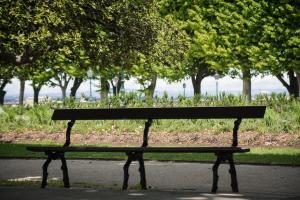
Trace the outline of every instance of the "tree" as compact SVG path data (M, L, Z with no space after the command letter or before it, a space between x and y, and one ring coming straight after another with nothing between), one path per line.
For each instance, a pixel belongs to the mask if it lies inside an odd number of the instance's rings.
M299 75L300 69L300 36L299 38L300 30L300 10L299 3L292 1L279 1L271 0L273 1L261 2L264 10L261 29L262 29L261 39L258 46L256 60L256 65L263 73L275 75L292 96L299 97L299 93L300 79ZM289 81L287 82L283 77L284 73L287 73Z
M62 95L62 99L65 99L67 94L67 88L69 84L72 79L72 76L71 76L67 73L57 67L57 73L50 81L50 86L54 87L57 86L61 89Z
M84 5L83 8L86 11L87 15L80 15L80 20L88 25L90 28L85 29L83 35L85 36L83 39L87 55L93 60L94 72L101 76L101 96L108 96L103 93L108 92L110 82L115 77L119 77L119 79L116 83L116 88L112 83L114 94L118 94L120 87L122 78L121 77L128 78L131 73L131 69L139 60L139 54L147 55L151 54L153 47L157 41L157 35L159 31L160 18L159 17L158 8L155 1L151 0L144 1L134 0L120 1L107 1L105 5L98 0L94 6L88 5ZM78 12L75 17L75 19L78 15Z
M0 16L1 20L0 37L0 63L12 64L15 68L27 68L28 63L35 62L41 57L47 58L50 64L54 54L59 52L72 62L73 68L82 69L86 67L78 58L79 54L74 49L81 49L89 59L93 61L89 67L92 67L94 71L100 72L104 69L119 68L125 71L129 70L138 59L137 55L141 53L147 56L151 51L153 46L157 41L158 28L157 23L160 19L158 13L156 1L152 0L141 1L139 0L105 0L101 1L89 0L72 1L68 0L44 1L22 1L18 0L14 1L9 0L1 4ZM75 75L74 87L72 87L72 96L82 81L83 77ZM49 67L57 72L63 72L63 70L58 70L58 65L53 65ZM70 66L60 66L62 69Z
M90 63L91 63L89 57L87 57L84 49L82 45L82 43L81 43L76 46L72 48L71 46L70 48L72 51L72 53L68 54L66 57L73 63L74 63L70 69L69 68L68 72L74 79L72 87L71 85L70 93L70 97L75 98L78 89L83 82L83 81L87 79L87 74L88 70L93 68Z
M216 9L218 5L215 1L206 1L202 0L192 1L177 1L165 0L161 1L162 7L162 13L165 15L170 15L177 20L177 22L180 26L188 35L189 47L185 61L182 66L181 69L183 77L187 77L191 78L193 85L195 95L201 94L201 86L202 80L206 77L214 74L215 72L214 68L217 62L220 67L219 60L214 62L216 52L220 51L217 46L216 35L217 37L217 31L214 29L216 25L215 16ZM174 73L178 74L178 70Z
M29 78L32 82L31 84L33 89L34 95L34 104L38 104L39 102L39 95L41 88L49 82L52 77L52 73L49 71L52 69L46 68L37 67L31 74ZM37 65L37 63L34 64Z
M261 72L275 75L279 80L287 89L292 96L299 96L299 85L297 79L297 70L299 73L299 49L300 45L299 32L299 26L300 14L299 3L292 1L264 1L244 0L236 3L226 2L222 2L222 9L216 14L220 23L219 27L222 32L219 36L220 39L227 39L228 43L225 47L229 49L228 67L233 67L242 70L243 73L244 91L251 91L251 86L250 77ZM284 72L288 74L289 84L283 77Z
M72 43L72 37L75 28L69 23L71 19L68 18L68 4L69 2L61 0L53 1L31 1L9 0L0 3L1 5L0 16L1 20L0 37L0 63L5 64L10 64L16 67L33 62L39 57L57 49L63 45Z
M217 39L218 41L226 51L226 57L223 57L223 63L232 76L240 76L240 71L242 72L243 86L243 93L251 102L251 77L258 74L255 58L262 32L260 28L263 21L262 17L264 11L261 2L264 1L248 0L244 0L240 1L220 1L218 9L215 16L215 20L218 22L216 28L218 35Z
M72 45L76 38L74 27L67 16L68 10L68 2L60 0L54 1L22 1L18 0L14 1L10 0L9 1L1 2L0 19L1 17L0 34L0 64L8 64L12 66L20 80L20 93L19 104L22 105L24 97L25 82L28 78L30 69L33 63L41 57L45 56L50 52L55 51L65 45Z

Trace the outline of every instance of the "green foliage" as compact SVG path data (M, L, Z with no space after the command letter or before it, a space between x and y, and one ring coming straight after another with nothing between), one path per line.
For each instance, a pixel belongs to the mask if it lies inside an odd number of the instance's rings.
M93 68L93 71L104 76L115 71L126 74L135 63L139 62L139 55L149 55L154 52L153 49L157 43L161 26L161 18L159 17L158 8L155 1L151 0L144 1L134 0L107 0L101 1L87 0L73 1L69 0L45 1L40 2L30 1L10 1L1 2L0 16L1 20L0 39L0 63L12 64L18 73L17 75L23 79L27 80L29 78L35 82L34 85L43 84L47 82L49 74L61 81L57 76L64 73L74 77L86 78L87 67ZM17 67L16 65L23 65L34 62L35 66ZM42 71L47 71L46 76L38 75ZM0 77L4 76L0 70ZM62 87L62 84L54 84ZM165 33L169 33L166 29Z
M256 75L259 72L271 73L276 75L289 69L300 70L299 66L300 32L299 25L300 17L299 4L293 1L276 1L254 0L231 1L217 0L213 1L205 0L188 1L178 0L161 0L161 12L165 15L172 15L181 22L183 28L189 34L191 45L188 55L188 60L189 66L186 74L190 73L198 68L203 64L202 69L209 68L219 71L229 72L233 76L239 75L239 70L245 70L250 69L252 73ZM193 66L193 62L199 60L197 64Z
M262 29L262 33L260 37L260 41L258 45L259 49L258 50L256 60L257 58L256 66L262 71L272 73L276 75L281 73L289 69L293 69L300 72L300 23L299 25L300 18L300 11L299 4L295 1L269 1L262 3L263 9L262 23L260 28Z
M298 3L291 0L282 1L250 0L233 1L215 0L162 0L158 1L150 0L143 1L137 0L80 0L75 2L71 0L37 1L6 0L0 2L0 68L0 93L3 98L5 94L4 87L12 77L16 76L24 80L32 80L32 85L39 88L50 80L58 80L50 84L66 89L69 81L75 77L85 80L88 67L92 69L95 75L110 80L116 76L121 76L127 79L134 75L143 87L144 92L152 97L157 77L166 78L170 81L178 80L187 77L191 77L196 94L200 92L200 85L203 78L216 72L238 76L241 70L249 72L253 75L260 73L279 75L288 71L294 76L294 72L300 73L299 63L300 47L300 12ZM297 93L297 81L290 79L290 85L282 80L283 84L290 91ZM114 99L111 104L116 105L121 104L118 99ZM192 105L187 99L185 104ZM150 100L146 105L152 105ZM231 100L226 97L224 101Z
M186 39L188 42L188 48L185 55L185 60L182 65L178 68L173 70L173 74L175 78L180 79L187 77L191 77L193 81L195 93L199 93L197 86L200 87L201 81L204 77L211 75L214 73L212 68L211 55L215 54L217 45L216 44L216 38L217 32L213 28L215 22L211 21L211 16L214 11L213 7L215 3L213 2L207 2L199 0L197 1L176 1L166 0L164 1L160 1L162 15L165 15L170 18L174 19L179 26L186 34Z

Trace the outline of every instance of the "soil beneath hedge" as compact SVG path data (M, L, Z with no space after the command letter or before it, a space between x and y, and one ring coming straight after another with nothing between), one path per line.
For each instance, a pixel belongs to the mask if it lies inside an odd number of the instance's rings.
M191 146L195 145L216 146L226 146L231 144L232 136L231 132L216 134L209 132L181 133L171 133L163 132L157 133L149 132L149 145L184 145ZM277 134L264 134L248 131L248 132L239 132L239 146L261 146L300 147L300 135L287 133ZM137 145L141 144L143 139L141 134L127 132L120 134L111 134L107 133L103 134L72 134L71 140L72 144L79 144L90 145L101 144L124 145ZM0 133L0 142L5 143L42 143L47 142L63 144L65 140L65 133L47 133L31 131L28 131L23 133Z

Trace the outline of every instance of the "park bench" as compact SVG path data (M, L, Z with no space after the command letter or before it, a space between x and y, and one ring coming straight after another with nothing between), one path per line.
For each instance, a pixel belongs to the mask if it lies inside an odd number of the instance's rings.
M48 175L47 170L48 166L52 160L60 159L62 163L63 181L65 187L69 187L69 181L68 170L64 152L125 152L128 158L123 168L124 172L123 186L123 190L127 189L129 175L128 170L132 161L139 161L140 182L142 190L147 188L144 163L143 154L148 152L157 153L214 153L217 158L212 168L213 176L212 192L217 192L218 176L218 168L221 163L228 161L230 166L231 182L232 192L238 192L238 185L235 166L233 156L234 153L240 153L249 152L250 148L244 148L238 147L238 129L243 118L263 118L266 106L235 106L231 107L189 107L167 108L127 108L105 109L55 109L51 120L68 120L66 134L66 140L63 147L43 147L31 146L27 147L28 150L36 152L43 152L48 156L42 168L43 172L42 183L41 187L44 188L47 184L47 179ZM148 147L148 132L153 120L159 119L235 119L232 138L232 145L223 147ZM76 120L146 120L143 137L143 142L141 147L70 147L71 139L71 130Z

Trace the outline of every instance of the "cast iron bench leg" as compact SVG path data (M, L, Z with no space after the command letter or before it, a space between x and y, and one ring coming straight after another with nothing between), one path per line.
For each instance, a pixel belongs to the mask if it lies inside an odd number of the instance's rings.
M214 165L213 166L212 171L213 169L213 181L212 190L210 190L214 193L216 193L218 186L218 171L219 165L220 165L222 161L222 157L219 155L217 155L217 159Z
M63 178L64 186L65 188L69 188L70 187L69 180L68 172L67 163L63 153L58 157L60 157L62 164L61 169L63 173Z
M47 184L48 173L47 171L48 167L52 160L54 160L60 158L60 159L62 163L61 169L63 173L63 177L64 187L68 188L69 186L70 188L69 180L67 164L65 157L63 152L45 152L46 155L48 155L47 159L43 165L42 170L43 168L43 174L41 188L45 188Z
M138 160L139 164L139 170L141 179L140 180L140 184L142 189L145 190L147 189L146 180L145 170L143 157L143 153L130 152L128 153L127 154L128 158L123 168L124 170L124 176L123 185L122 189L125 190L128 188L129 170L130 165L132 161L134 161Z
M146 178L145 169L143 157L143 154L142 153L138 155L138 159L140 167L139 168L141 180L140 179L141 189L145 190L147 189Z
M128 187L129 172L127 171L129 171L129 167L132 161L133 161L133 157L131 153L126 155L128 155L128 158L123 168L124 172L124 176L123 185L122 189L125 190L128 188Z
M231 183L232 191L234 192L238 192L238 184L237 180L236 171L233 158L233 155L232 154L228 156L228 159L230 166L229 172L231 176Z
M233 157L233 154L231 153L228 153L224 154L217 154L217 159L212 169L213 171L213 181L212 192L215 193L216 193L218 186L218 170L219 166L222 162L226 162L226 160L228 160L230 167L229 172L231 176L231 183L232 191L234 192L238 192L238 185L236 173Z
M48 157L44 164L43 163L42 171L43 169L43 174L41 188L45 188L47 184L47 180L48 174L47 170L49 165L52 160L52 159L49 154Z

